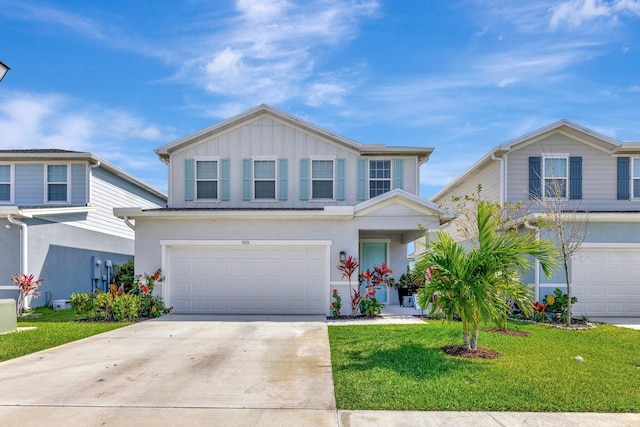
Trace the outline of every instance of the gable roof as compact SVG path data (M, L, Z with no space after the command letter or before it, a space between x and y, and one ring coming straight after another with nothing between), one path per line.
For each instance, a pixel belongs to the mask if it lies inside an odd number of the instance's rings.
M9 161L32 160L37 159L41 161L53 160L82 161L88 161L90 164L99 166L107 170L126 181L166 201L167 195L120 168L88 152L83 152L59 149L8 149L4 150L0 150L0 160Z
M507 153L518 149L547 137L556 133L560 133L591 146L613 155L620 155L636 153L640 153L640 143L634 142L622 142L565 119L558 121L497 146L492 149L471 166L462 173L433 196L431 200L437 200L454 188L461 184L468 178L487 164L501 158Z
M428 200L407 192L401 189L396 188L371 199L361 202L353 207L354 215L359 216L365 215L389 204L401 204L412 208L426 215L435 215L439 217L441 225L454 218L454 214L446 208L443 208Z
M156 154L164 161L168 163L172 152L226 130L264 115L270 116L278 120L291 125L352 150L359 152L363 155L403 155L418 156L420 163L426 161L434 148L416 147L387 146L383 144L362 144L315 125L300 118L289 114L266 104L262 104L211 126L186 136L156 149Z

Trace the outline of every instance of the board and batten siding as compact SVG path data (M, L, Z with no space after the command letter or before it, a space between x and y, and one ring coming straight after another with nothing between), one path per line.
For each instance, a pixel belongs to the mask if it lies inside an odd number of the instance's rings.
M356 196L357 168L357 161L360 157L358 152L315 134L285 123L271 117L262 116L247 123L243 123L198 142L193 143L171 154L170 169L170 193L169 206L175 208L214 208L272 208L283 209L320 208L326 205L354 205L358 203ZM210 157L229 160L229 200L207 201L185 200L185 160L199 157ZM243 200L243 159L258 159L260 158L287 159L287 200ZM300 200L300 159L345 159L345 200L337 200L337 189L334 185L334 200ZM404 179L403 186L406 191L417 194L417 172L412 172L417 166L417 159L404 158ZM334 183L337 183L337 161L334 165ZM383 158L393 162L393 156ZM284 181L277 179L277 187ZM278 187L277 195L282 193ZM311 171L309 163L309 175Z
M529 157L553 154L567 154L571 157L582 157L582 198L578 200L570 200L569 205L573 208L592 212L603 211L632 211L640 209L640 202L625 200L617 200L617 159L606 152L561 134L553 134L543 139L512 151L508 154L507 169L507 201L512 202L529 199Z

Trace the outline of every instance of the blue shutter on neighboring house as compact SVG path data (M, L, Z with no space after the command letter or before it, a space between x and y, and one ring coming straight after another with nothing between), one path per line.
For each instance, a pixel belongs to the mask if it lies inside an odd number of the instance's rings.
M357 201L367 200L366 193L366 159L358 159L357 168Z
M184 197L185 201L193 201L194 185L194 175L193 166L194 168L193 162L194 163L193 159L185 159L185 164L184 168L185 174L184 178L185 186Z
M630 157L617 157L617 199L622 200L626 200L630 199Z
M288 163L287 159L279 159L278 170L278 200L288 200Z
M337 159L336 173L337 185L336 195L337 200L345 200L346 198L345 174L346 174L346 159Z
M309 200L309 163L308 159L300 159L300 187L299 196L300 200Z
M534 198L542 196L541 189L541 157L529 157L529 198Z
M394 159L394 169L393 173L394 179L394 188L403 189L404 167L404 159Z
M570 157L570 199L582 199L582 157Z
M230 200L230 159L220 159L221 185L221 195L220 199L223 201L227 201Z
M242 159L242 199L246 201L247 200L251 200L251 193L252 195L251 187L252 173L251 166L252 168L251 159Z

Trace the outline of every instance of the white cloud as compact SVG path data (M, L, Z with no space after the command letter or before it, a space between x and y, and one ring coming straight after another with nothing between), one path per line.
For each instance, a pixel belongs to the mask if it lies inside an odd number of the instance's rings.
M636 0L617 0L613 1L599 0L570 0L552 8L552 14L550 20L549 25L552 30L556 30L565 26L569 29L575 29L582 26L585 23L605 18L610 24L615 24L622 15L631 15L640 16L640 1Z
M103 108L99 106L83 104L74 99L58 94L15 92L5 92L0 98L0 149L53 148L92 152L111 162L116 163L124 169L138 168L149 169L157 166L157 159L152 164L149 159L155 157L152 150L155 146L175 138L175 129L147 123L135 115L125 111ZM127 142L123 151L122 141Z

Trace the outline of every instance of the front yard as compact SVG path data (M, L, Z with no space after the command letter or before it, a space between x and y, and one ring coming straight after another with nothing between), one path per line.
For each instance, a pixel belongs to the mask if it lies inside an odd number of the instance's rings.
M101 322L77 322L78 316L74 310L68 310L54 311L49 308L39 308L34 310L38 317L19 317L18 328L36 327L32 329L0 335L0 362L50 348L132 324L131 323Z
M542 325L510 322L509 328L529 332L529 337L511 336L481 331L478 345L499 352L500 356L493 360L456 358L443 353L441 347L452 344L461 344L461 327L459 323L446 324L441 321L430 321L426 325L352 326L329 326L332 363L337 405L341 409L453 411L610 412L640 412L640 331L599 324L594 330L568 331ZM576 356L582 356L583 362L576 361Z

